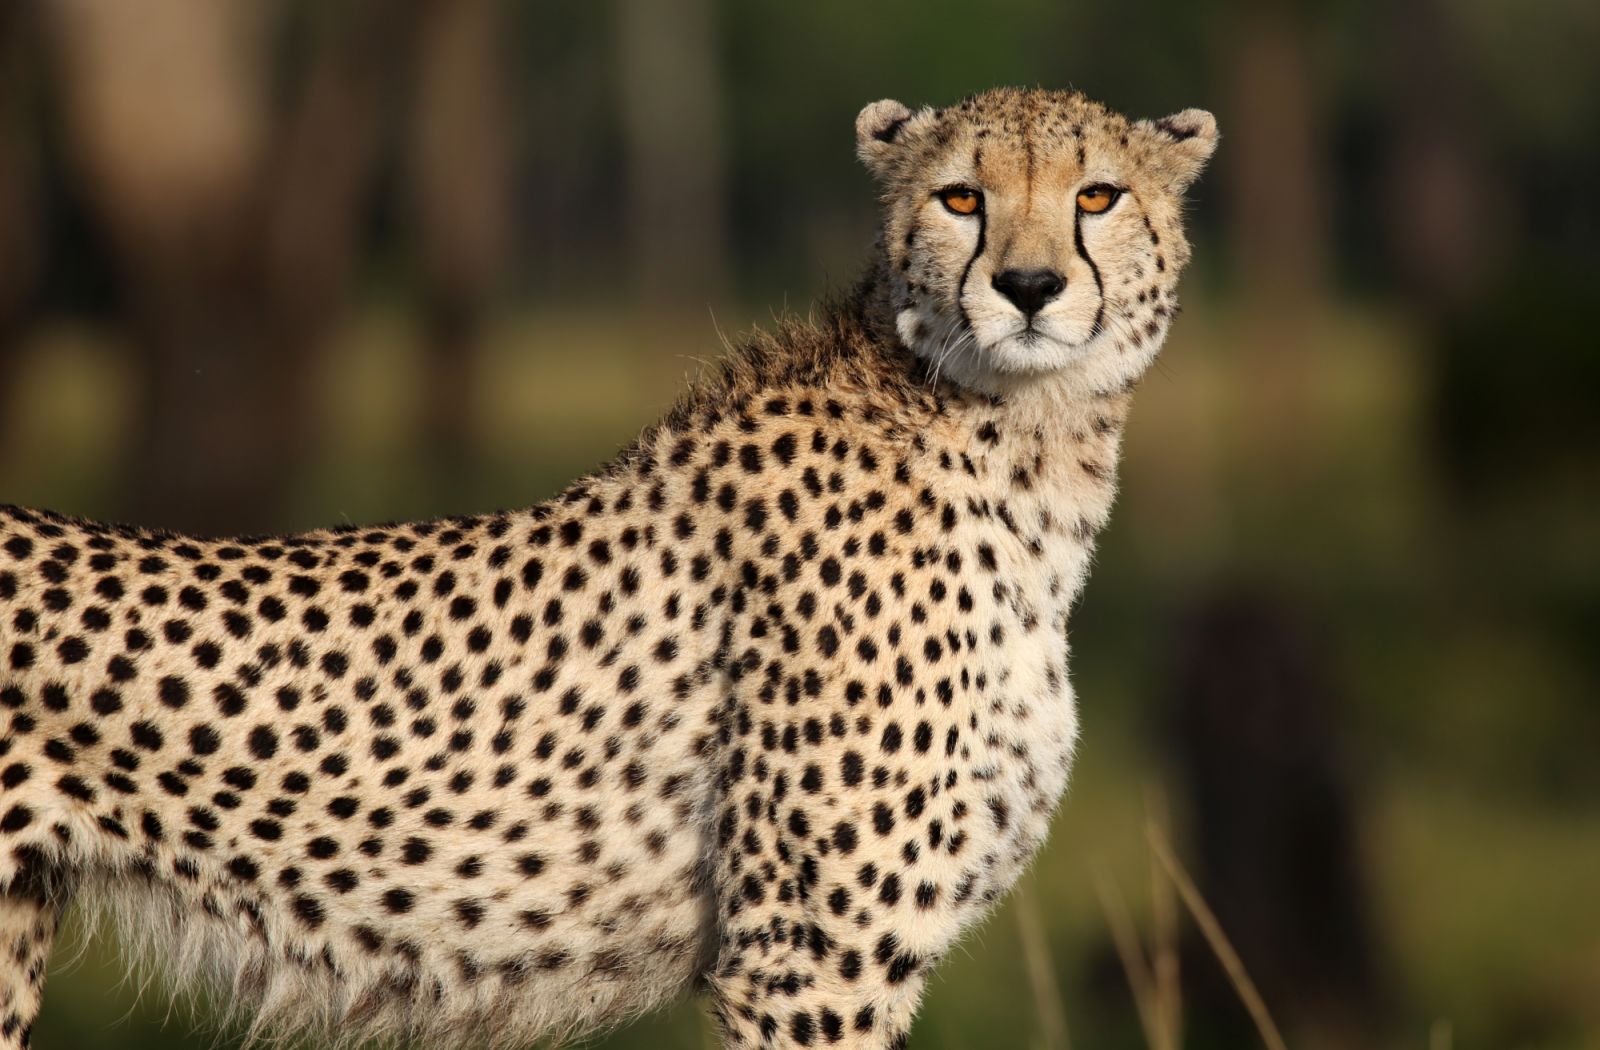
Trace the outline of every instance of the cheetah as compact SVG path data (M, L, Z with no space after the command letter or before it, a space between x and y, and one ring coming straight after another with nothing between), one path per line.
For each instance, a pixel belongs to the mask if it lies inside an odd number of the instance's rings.
M1067 781L1079 730L1067 665L1068 617L1112 504L1119 447L1133 386L1158 353L1177 310L1175 285L1189 258L1181 201L1218 142L1214 118L1200 109L1134 122L1077 93L1000 88L941 109L872 102L856 118L857 153L883 190L881 239L860 285L816 314L750 337L611 463L529 510L267 538L206 540L5 507L0 521L0 1046L27 1046L57 923L70 900L111 912L140 958L158 959L176 982L211 986L253 1034L299 1031L345 1040L560 1042L705 989L728 1047L903 1047L929 970L1009 888L1042 842Z

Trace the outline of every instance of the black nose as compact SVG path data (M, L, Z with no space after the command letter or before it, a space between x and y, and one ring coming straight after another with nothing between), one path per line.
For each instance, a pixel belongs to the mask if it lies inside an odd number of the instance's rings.
M1023 271L1014 269L1004 271L992 279L992 286L1014 304L1029 318L1040 310L1063 290L1065 282L1061 275L1051 270L1040 269Z

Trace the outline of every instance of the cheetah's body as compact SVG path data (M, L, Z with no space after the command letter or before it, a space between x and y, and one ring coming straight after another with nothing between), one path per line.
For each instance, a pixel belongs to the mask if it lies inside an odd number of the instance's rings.
M1148 256L1121 293L1102 258L1103 313L1158 327L1134 345L1108 320L1104 352L1124 355L1128 376L954 384L931 377L936 356L901 327L936 291L904 228L860 293L816 326L793 323L752 343L612 465L531 511L262 540L200 541L9 509L0 516L0 995L0 1041L24 1042L56 918L70 894L107 905L181 973L212 978L264 1024L315 1025L335 1034L516 1041L586 1030L663 1003L699 977L709 981L730 1045L896 1045L905 1038L925 972L1013 881L1042 840L1066 781L1077 727L1066 670L1066 620L1109 505L1128 384L1160 344L1183 251L1175 210L1150 192L1141 228ZM1002 92L883 128L864 111L863 154L914 136L916 121L1025 134L1062 115L1127 135L1131 125L1076 96Z

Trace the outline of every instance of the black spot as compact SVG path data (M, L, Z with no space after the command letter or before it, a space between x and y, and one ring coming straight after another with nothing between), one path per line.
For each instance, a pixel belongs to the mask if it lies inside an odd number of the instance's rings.
M480 901L469 899L455 901L454 909L458 918L464 926L470 929L480 924L485 914L485 907Z
M409 891L399 888L394 888L385 892L382 898L383 907L388 911L395 914L403 914L409 912L414 904L414 895Z
M268 759L274 756L278 749L279 742L276 732L269 727L262 725L252 730L248 739L248 745L251 752L255 757L262 759Z
M312 928L320 927L324 921L324 914L322 906L315 898L302 894L295 897L292 905L295 915L306 925Z
M240 690L228 683L221 683L213 689L213 698L220 713L228 717L233 717L241 713L246 705L246 699Z

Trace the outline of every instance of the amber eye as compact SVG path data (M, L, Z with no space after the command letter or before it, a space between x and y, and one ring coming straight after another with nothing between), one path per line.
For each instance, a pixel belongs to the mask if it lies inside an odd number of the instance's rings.
M960 215L972 215L979 211L982 205L982 194L978 191L966 186L952 186L939 191L939 197L946 208L953 213Z
M1087 187L1077 194L1077 204L1080 211L1092 214L1102 213L1109 209L1119 197L1121 190L1108 185L1101 184Z

